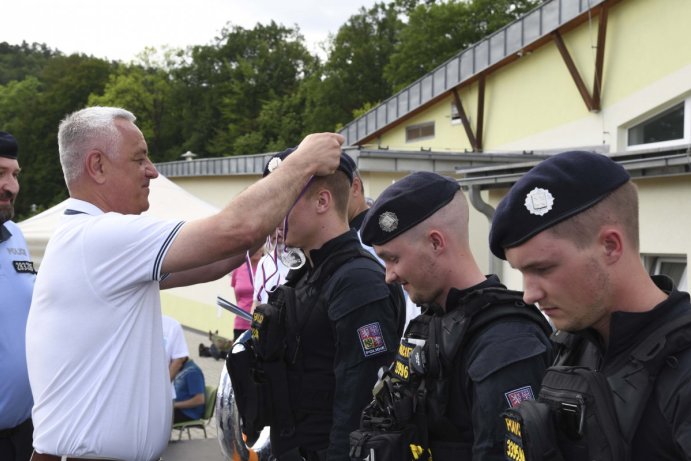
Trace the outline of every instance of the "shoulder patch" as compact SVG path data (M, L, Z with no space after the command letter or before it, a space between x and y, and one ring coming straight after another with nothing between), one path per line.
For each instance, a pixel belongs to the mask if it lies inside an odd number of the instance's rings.
M532 387L528 385L505 393L505 397L508 403L510 408L514 408L518 406L522 401L530 400L534 400L534 395L532 389Z
M363 326L357 329L357 331L364 356L367 357L388 351L384 340L379 322L375 322Z

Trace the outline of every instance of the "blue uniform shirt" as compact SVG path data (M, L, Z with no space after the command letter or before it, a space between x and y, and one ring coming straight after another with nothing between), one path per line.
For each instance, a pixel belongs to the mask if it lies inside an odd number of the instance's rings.
M191 360L187 360L183 367L174 379L174 383L176 395L176 401L184 401L192 398L199 393L205 394L205 383L203 373L199 367ZM180 409L189 419L199 419L203 416L205 405L204 404L191 408Z
M0 430L15 427L30 417L33 401L28 378L26 358L25 339L27 319L31 303L35 277L34 267L23 235L14 222L6 221L3 226L12 235L0 244L0 378Z

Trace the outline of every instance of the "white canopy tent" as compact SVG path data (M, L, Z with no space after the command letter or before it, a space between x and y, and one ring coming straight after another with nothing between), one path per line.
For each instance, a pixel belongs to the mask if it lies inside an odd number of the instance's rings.
M216 295L235 300L227 277L214 282L162 291L162 306L164 312L175 317L185 325L203 331L218 329L221 335L232 337L232 315L216 306ZM151 181L149 199L150 207L145 214L167 219L178 219L187 221L208 216L216 213L218 209L184 190L165 177L161 175L156 179ZM55 206L24 221L18 223L25 237L34 262L40 273L40 264L48 241L63 214L66 207L66 200Z

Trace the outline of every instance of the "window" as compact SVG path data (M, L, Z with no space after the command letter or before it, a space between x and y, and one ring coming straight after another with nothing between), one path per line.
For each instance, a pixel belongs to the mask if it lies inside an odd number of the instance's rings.
M453 102L451 102L451 124L453 125L462 123L461 122L461 117L458 109L456 104Z
M406 127L406 142L418 141L419 140L431 138L435 137L435 126L434 122L423 123L425 124L414 125Z
M630 150L634 150L640 148L663 147L690 142L691 136L691 118L689 117L691 100L687 100L663 111L629 128L627 132L628 136L627 145Z
M663 274L668 276L673 280L675 285L679 290L688 291L687 272L687 257L678 256L644 255L643 260L646 268L651 275Z

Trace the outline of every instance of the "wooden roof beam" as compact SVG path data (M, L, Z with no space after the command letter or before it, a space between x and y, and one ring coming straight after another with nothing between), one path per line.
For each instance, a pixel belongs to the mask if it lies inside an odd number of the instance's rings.
M556 29L552 34L553 39L573 79L575 84L585 103L588 110L592 112L599 112L601 109L601 96L604 55L608 13L608 8L605 3L600 10L600 17L598 30L593 89L593 95L590 94L564 42L561 33Z

